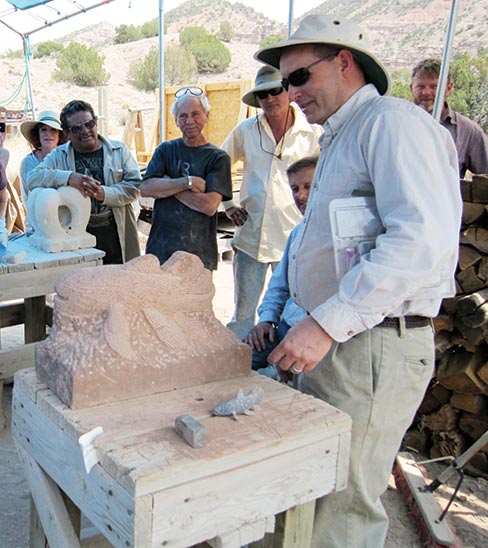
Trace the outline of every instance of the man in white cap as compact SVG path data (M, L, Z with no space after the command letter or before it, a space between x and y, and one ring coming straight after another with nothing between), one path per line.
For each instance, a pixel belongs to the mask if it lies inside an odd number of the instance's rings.
M232 200L224 202L227 215L236 226L233 242L234 250L234 276L235 310L228 327L243 340L255 323L255 313L265 282L268 266L274 268L281 259L291 230L299 223L302 217L294 202L287 178L286 169L293 163L304 156L319 155L318 140L322 132L318 126L311 126L296 105L289 102L288 97L281 84L280 71L266 65L258 70L254 87L241 98L245 104L263 110L259 114L242 122L232 130L222 147L230 155L232 164L240 160L244 161L244 172L240 192L239 207Z
M316 547L377 548L384 545L388 520L379 498L386 489L393 461L432 375L434 364L432 317L437 314L442 298L454 294L453 275L456 267L461 208L456 150L449 133L425 112L410 103L386 95L390 80L382 64L368 51L364 33L358 26L339 17L319 15L305 18L296 32L289 38L256 52L256 58L281 69L283 86L311 122L324 126L322 149L301 231L290 250L289 279L292 296L309 314L289 330L285 338L269 356L269 361L300 376L301 389L347 412L352 418L351 452L347 490L317 500L312 546ZM369 222L379 226L372 235Z

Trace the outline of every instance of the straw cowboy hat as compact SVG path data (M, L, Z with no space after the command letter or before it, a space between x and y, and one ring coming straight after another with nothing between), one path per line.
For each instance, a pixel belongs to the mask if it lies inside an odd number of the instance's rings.
M30 142L30 135L32 129L40 124L44 124L61 132L62 128L59 119L59 115L54 111L48 110L40 112L38 120L27 121L22 123L20 126L20 130L23 136Z
M270 66L263 66L258 70L255 81L255 87L242 96L242 102L248 105L256 108L260 108L260 105L255 95L256 92L282 87L281 80L281 74L279 70Z
M375 56L368 51L368 43L364 33L359 26L354 23L333 15L320 14L309 16L303 19L298 29L287 39L275 43L258 51L254 56L258 60L274 67L279 67L280 57L284 49L291 46L309 44L325 44L349 50L353 53L363 70L367 83L373 83L381 95L387 94L390 87L390 80L387 70Z

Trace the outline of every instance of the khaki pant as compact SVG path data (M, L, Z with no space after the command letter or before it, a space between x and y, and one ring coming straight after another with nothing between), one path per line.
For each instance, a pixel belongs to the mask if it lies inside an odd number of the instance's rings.
M384 545L388 524L388 519L379 497L386 490L393 462L405 432L411 423L433 373L434 358L433 330L430 326L419 328L395 328L378 326L355 337L345 343L337 344L311 373L303 375L300 387L303 392L314 395L347 413L352 417L352 434L348 484L346 490L321 498L317 502L312 544L313 548L380 548Z

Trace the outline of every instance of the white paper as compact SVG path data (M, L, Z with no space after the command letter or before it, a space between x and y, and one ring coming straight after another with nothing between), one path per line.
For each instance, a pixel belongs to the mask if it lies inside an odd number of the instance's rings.
M98 463L98 457L95 446L92 444L96 437L103 433L103 428L99 426L84 434L80 436L78 442L81 449L85 467L87 473L88 475L94 465Z

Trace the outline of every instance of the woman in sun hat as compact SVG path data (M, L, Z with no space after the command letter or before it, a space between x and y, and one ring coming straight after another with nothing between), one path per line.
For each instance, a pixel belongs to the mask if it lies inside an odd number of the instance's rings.
M20 131L31 146L32 152L25 156L22 161L20 167L20 174L22 198L24 204L26 203L28 192L25 182L28 173L43 161L44 158L57 146L66 142L66 140L60 123L58 114L50 110L42 111L37 120L23 122L20 127Z

